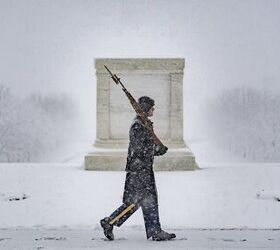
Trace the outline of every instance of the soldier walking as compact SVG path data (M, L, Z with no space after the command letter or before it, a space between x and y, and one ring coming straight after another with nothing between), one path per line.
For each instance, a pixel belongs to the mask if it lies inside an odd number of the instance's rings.
M163 155L167 152L168 148L162 145L156 145L145 127L138 114L134 119L129 132L129 144L126 168L126 178L123 197L123 204L113 212L110 216L106 217L100 221L101 227L103 228L104 234L109 240L114 240L113 227L116 226L120 227L140 206L142 209L145 225L147 239L151 238L156 241L169 240L176 237L176 235L172 233L168 233L162 230L159 218L158 203L158 199L153 167L154 156L158 156ZM143 112L149 117L153 117L154 107L155 103L153 99L147 96L143 96L139 98L138 102Z

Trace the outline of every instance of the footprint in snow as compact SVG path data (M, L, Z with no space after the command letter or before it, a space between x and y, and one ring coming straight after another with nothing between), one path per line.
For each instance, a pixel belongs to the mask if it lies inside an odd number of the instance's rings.
M66 237L40 237L42 238L37 238L35 239L36 241L41 240L66 240Z
M172 241L175 240L175 241L178 240L187 240L189 239L182 237L184 238L179 238L175 239L177 238L172 239Z
M118 238L114 239L114 241L118 241L127 240L127 238L126 238L120 237L122 238ZM106 238L101 238L102 240L107 241L112 241ZM93 238L92 240L94 240Z
M15 201L24 200L28 198L29 197L25 194L21 195L23 196L11 196L7 198L6 197L6 201Z
M222 241L229 242L236 242L236 240L234 239L221 239ZM238 241L243 242L247 241L247 239L246 239L242 239Z
M208 237L209 240L216 241L218 239L214 238Z
M12 238L0 238L0 241L9 240Z
M222 239L222 241L229 242L235 242L235 240L233 239Z

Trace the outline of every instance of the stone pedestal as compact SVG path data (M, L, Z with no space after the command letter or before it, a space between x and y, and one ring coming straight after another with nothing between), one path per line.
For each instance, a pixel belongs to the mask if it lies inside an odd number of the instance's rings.
M135 113L128 99L122 90L120 85L116 85L112 80L103 65L105 65L114 73L119 77L127 89L137 101L140 96L147 95L155 100L155 108L154 115L151 119L154 123L154 130L156 134L169 149L165 156L155 157L154 170L193 170L198 168L193 154L183 140L183 81L184 59L169 59L96 59L95 64L97 80L97 91L96 138L93 150L85 156L85 170L125 170L128 142L129 129L135 114Z

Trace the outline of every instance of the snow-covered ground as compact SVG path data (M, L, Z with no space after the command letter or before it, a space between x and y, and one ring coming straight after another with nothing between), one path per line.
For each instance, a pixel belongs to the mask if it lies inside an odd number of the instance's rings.
M111 241L105 240L101 230L77 229L60 229L51 230L41 229L33 230L35 229L0 230L0 249L10 250L11 249L62 249L100 249L107 250L117 249L126 250L130 249L149 250L176 249L192 250L213 249L248 249L252 250L261 249L279 250L280 242L279 231L263 230L175 230L173 231L177 234L177 238L168 242L154 242L146 239L141 229L134 228L132 229L119 229L115 241Z
M179 238L183 239L187 235L188 243L194 241L194 246L202 247L209 244L221 242L221 247L228 240L240 244L245 232L249 232L250 237L258 239L260 234L268 236L264 239L280 248L280 184L279 180L280 172L280 164L211 164L200 164L201 170L193 171L169 172L156 172L156 178L159 197L161 223L164 229L177 231ZM119 172L85 171L81 166L74 164L30 164L13 164L1 163L0 168L0 218L1 238L13 238L13 236L5 236L4 231L8 234L13 234L13 229L21 235L30 230L32 236L35 232L43 237L51 237L49 233L39 234L45 230L71 230L70 234L85 230L86 234L91 234L95 241L88 238L88 244L102 244L97 240L103 237L99 224L100 219L108 215L121 204L125 172ZM144 224L140 209L124 226L114 232L117 239L130 239L130 234L125 232L131 232L131 237L137 241L145 240ZM206 244L198 245L194 235L205 238ZM225 232L224 228L229 229L225 235L218 235L212 232ZM0 240L0 247L7 243L8 239ZM253 231L257 229L268 229L264 231ZM254 237L250 232L257 232ZM62 237L59 232L55 237ZM250 245L242 245L256 249ZM124 245L129 247L130 242ZM265 239L271 237L275 240ZM114 247L118 246L122 248L120 243ZM240 236L237 232L243 232Z
M280 164L260 164L218 165L212 166L202 166L201 170L196 171L166 172L156 172L156 177L159 197L161 221L164 227L178 229L203 228L260 228L265 229L280 228L280 202L276 200L280 197ZM99 227L99 219L109 214L121 203L125 173L119 172L86 171L80 166L65 164L25 164L0 164L0 228L23 227L42 228L51 227L92 228ZM126 226L143 226L142 212L137 212L126 224Z

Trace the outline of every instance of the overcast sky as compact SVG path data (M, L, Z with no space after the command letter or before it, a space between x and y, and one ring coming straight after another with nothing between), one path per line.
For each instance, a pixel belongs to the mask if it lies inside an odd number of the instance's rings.
M185 116L189 116L187 127L191 134L194 129L200 104L208 97L214 96L224 89L243 84L261 87L277 88L280 83L280 14L280 0L208 0L203 1L187 0L144 0L140 1L118 0L114 1L102 0L0 0L0 82L9 86L18 94L26 94L39 91L43 93L56 92L66 92L74 96L89 119L88 123L94 123L95 109L95 80L93 58L109 57L184 57L186 61L184 84Z

